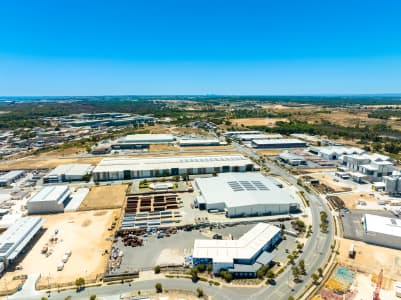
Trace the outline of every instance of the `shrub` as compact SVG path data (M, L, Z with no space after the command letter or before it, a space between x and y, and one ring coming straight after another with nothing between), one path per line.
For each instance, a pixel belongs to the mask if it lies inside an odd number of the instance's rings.
M162 293L163 291L162 284L160 283L156 283L155 285L156 293Z

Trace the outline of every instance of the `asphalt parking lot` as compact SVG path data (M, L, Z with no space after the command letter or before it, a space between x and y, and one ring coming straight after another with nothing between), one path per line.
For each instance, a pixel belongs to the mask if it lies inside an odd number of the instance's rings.
M370 214L382 216L387 217L394 217L390 212L384 211L361 210L350 210L349 213L341 213L342 217L341 217L343 228L343 232L344 237L349 239L363 241L363 229L361 224L361 220L364 214Z
M148 237L144 238L144 246L136 247L124 246L120 238L113 246L123 251L124 254L119 268L115 270L112 274L119 274L132 272L138 270L147 270L151 269L158 264L163 265L163 264L184 262L184 256L188 256L192 254L193 244L195 239L205 239L212 238L197 230L191 231L179 231L171 236L158 239L155 234ZM247 224L245 225L239 225L217 229L213 229L213 234L217 233L222 235L227 239L230 233L234 239L237 239L251 229L256 224ZM288 254L284 251L288 248L290 252L296 248L295 238L287 235L287 238L280 243L278 249L275 250L275 260L284 260Z

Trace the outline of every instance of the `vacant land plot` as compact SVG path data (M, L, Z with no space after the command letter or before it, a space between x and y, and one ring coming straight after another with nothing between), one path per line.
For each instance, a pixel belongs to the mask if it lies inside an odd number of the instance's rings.
M345 239L340 239L340 253L337 257L337 261L341 264L353 269L373 275L378 274L382 268L384 277L392 280L401 281L401 258L399 250L391 249L367 244L363 242L356 241ZM354 244L355 248L356 254L354 259L348 257L348 252L351 244ZM383 288L387 288L384 285Z
M375 196L371 194L362 192L354 192L356 193L351 193L338 195L338 196L344 203L347 208L354 209L359 205L376 204L377 204L377 200Z
M67 285L73 285L76 278L81 276L85 278L87 282L100 278L104 274L108 256L103 254L106 249L110 252L114 232L107 230L119 215L119 210L103 210L105 211L87 212L79 212L50 215L44 216L45 222L43 226L45 230L43 234L24 258L20 264L24 269L5 273L6 280L10 280L13 277L19 275L41 274L38 284L41 288L56 287L61 287ZM65 264L62 271L57 271L57 267L61 262L64 255L67 250L71 251L71 256ZM47 245L49 255L42 254L42 248ZM50 239L55 236L56 230L58 232L56 241Z
M54 157L67 156L79 154L86 153L86 148L84 147L68 147L70 148L60 149L59 149L43 153L40 154L35 157Z
M281 149L274 149L270 150L263 150L257 151L255 152L259 155L270 156L276 156L280 154L283 150Z
M83 211L81 210L103 209L118 208L122 208L124 204L126 192L128 185L124 184L116 184L112 185L107 185L101 186L91 187L89 192L81 204L78 210Z
M320 181L320 183L328 187L334 192L332 193L344 192L353 190L353 188L348 184L334 181L334 180L333 176L329 175L319 174L311 174L310 176Z
M101 161L102 157L96 157L74 158L39 158L27 157L27 158L10 161L4 161L0 166L0 170L25 169L47 169L54 168L61 164L81 163L96 164Z
M275 126L276 122L281 121L288 121L288 119L286 118L245 118L243 119L232 119L230 120L234 125L239 126L243 125L246 126L271 126L271 127Z
M152 144L149 146L149 150L150 152L167 151L176 151L180 149L178 147L174 145L162 144Z

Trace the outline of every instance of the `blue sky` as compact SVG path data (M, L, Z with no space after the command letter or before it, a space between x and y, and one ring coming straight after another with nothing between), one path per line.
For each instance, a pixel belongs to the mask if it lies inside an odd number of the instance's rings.
M296 1L174 0L115 0L111 1L41 0L29 1L5 0L0 2L0 95L86 95L119 94L250 94L257 95L379 93L401 93L401 1L341 1Z

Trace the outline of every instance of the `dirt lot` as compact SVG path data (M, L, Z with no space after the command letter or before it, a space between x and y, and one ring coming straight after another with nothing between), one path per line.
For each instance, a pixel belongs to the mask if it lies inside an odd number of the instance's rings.
M333 180L332 176L320 174L311 174L310 176L314 178L319 180L321 184L325 185L334 191L332 192L334 193L341 192L350 191L353 189L347 185L337 182L333 181Z
M359 192L357 193L353 193L338 195L338 196L344 203L347 208L351 209L355 209L357 206L359 201L364 201L369 203L376 204L377 200L373 194L373 196L368 193Z
M27 158L10 161L4 161L0 166L0 170L23 169L45 169L54 168L61 164L78 163L83 163L96 164L101 161L102 157L73 158L47 158L43 157L41 158L27 157Z
M86 153L86 148L84 147L70 147L72 148L63 149L59 149L43 153L40 154L35 157L54 157L67 156L79 154Z
M91 187L88 194L81 204L79 208L80 211L85 210L98 209L102 209L121 208L124 204L125 200L126 190L128 186L127 184L115 184L113 185L105 185L101 186Z
M288 121L288 119L286 118L245 118L243 119L231 119L232 124L238 126L244 125L245 126L267 126L274 127L276 122L281 121Z
M44 216L45 222L43 226L45 230L43 234L24 258L20 264L24 269L8 273L0 279L0 289L2 288L5 280L10 281L13 276L24 274L42 274L38 284L43 288L50 286L54 287L72 284L78 276L85 277L88 282L103 275L108 257L107 255L102 255L105 249L111 250L112 241L105 240L115 234L107 229L119 214L119 210L103 210L105 211L87 212L79 212L49 215ZM57 266L60 262L66 250L71 250L72 254L62 271L57 271ZM48 257L40 251L47 244L51 253ZM50 238L54 235L55 230L59 230L57 242L50 242Z
M392 249L371 245L361 242L344 239L340 239L340 253L337 257L337 262L352 269L367 273L372 275L377 274L383 269L383 275L385 279L383 282L383 288L392 288L391 284L391 280L400 281L401 279L401 258L399 250ZM355 244L356 255L354 259L349 258L348 255L349 248L351 244Z
M149 146L149 150L150 152L167 151L177 151L180 149L177 146L164 144L152 144Z
M260 150L255 152L259 155L270 156L276 156L280 154L283 150L281 149L274 149L270 150Z

